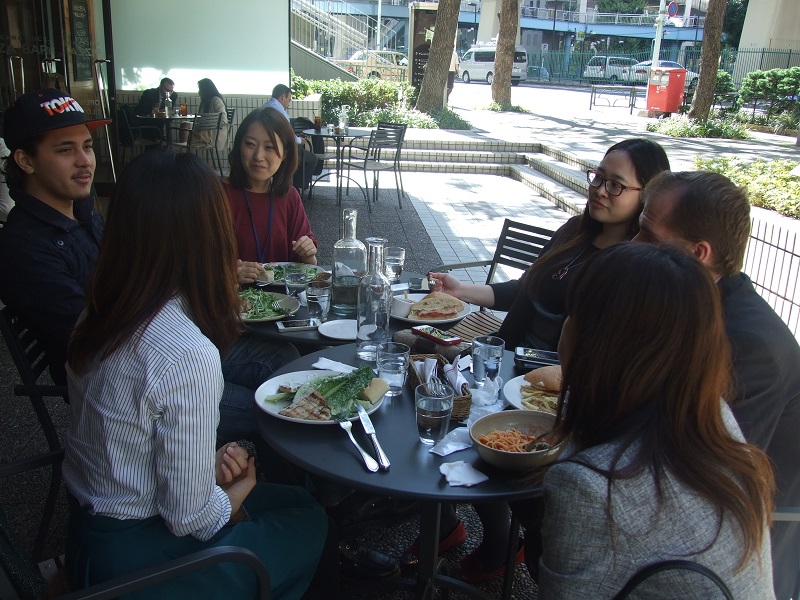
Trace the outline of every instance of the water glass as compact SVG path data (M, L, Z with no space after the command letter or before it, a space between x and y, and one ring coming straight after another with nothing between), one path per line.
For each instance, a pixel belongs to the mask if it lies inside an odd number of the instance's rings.
M496 336L476 336L472 342L472 355L473 361L472 372L476 387L482 388L487 378L496 386L505 345L504 340Z
M329 135L333 135L334 133L334 129L335 127L333 123L328 123L327 126L327 134Z
M405 344L393 342L384 342L377 345L376 352L376 358L378 373L378 377L386 381L389 385L389 392L386 393L387 396L397 396L401 394L410 360L410 347Z
M439 442L447 434L453 406L454 394L453 389L449 386L444 386L444 391L439 392L422 383L415 390L415 397L416 417L419 437L422 444L433 445Z
M328 281L313 281L307 286L306 295L308 312L310 318L318 318L322 323L326 320L330 305L332 284Z
M307 285L305 264L287 264L284 268L284 277L286 289L286 294L301 300L301 294L305 292Z
M384 258L385 272L387 277L393 284L399 282L403 269L405 258L405 249L401 247L387 247L384 252Z

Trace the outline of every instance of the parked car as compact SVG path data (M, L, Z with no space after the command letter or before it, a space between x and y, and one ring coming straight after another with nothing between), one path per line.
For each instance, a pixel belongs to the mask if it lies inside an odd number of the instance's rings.
M631 58L616 56L612 56L596 55L590 59L585 68L583 75L583 79L596 80L601 80L615 82L623 80L623 69L632 67L637 64L636 60Z
M405 54L393 51L361 50L355 52L347 61L333 61L340 66L362 78L368 77L396 81L408 81L408 59Z
M649 77L649 73L652 63L651 59L637 63L632 68L626 68L623 72L625 81L632 83L637 83L646 84ZM686 69L686 74L685 87L688 89L694 88L698 83L699 73L687 69L682 65L673 61L659 60L659 67Z
M463 56L460 61L460 78L465 83L484 80L491 85L495 69L494 63L496 50L496 46L472 46ZM528 71L527 52L523 46L516 46L513 60L511 80L512 85L516 85L527 79Z

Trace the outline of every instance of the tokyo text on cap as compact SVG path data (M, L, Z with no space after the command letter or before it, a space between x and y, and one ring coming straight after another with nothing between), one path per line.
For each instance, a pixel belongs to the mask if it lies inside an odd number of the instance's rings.
M4 138L8 147L12 152L28 139L34 136L45 132L78 125L84 125L91 130L112 122L108 120L87 120L83 109L77 101L64 91L50 88L33 91L20 96L14 104L5 112L4 121Z

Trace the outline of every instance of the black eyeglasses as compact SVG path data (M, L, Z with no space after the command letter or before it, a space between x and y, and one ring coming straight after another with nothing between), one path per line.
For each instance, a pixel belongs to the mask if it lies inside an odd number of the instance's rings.
M587 170L587 182L593 187L598 188L605 183L605 188L608 193L613 196L620 196L624 190L640 191L643 188L639 187L634 187L626 186L614 180L605 178L599 174L597 170Z

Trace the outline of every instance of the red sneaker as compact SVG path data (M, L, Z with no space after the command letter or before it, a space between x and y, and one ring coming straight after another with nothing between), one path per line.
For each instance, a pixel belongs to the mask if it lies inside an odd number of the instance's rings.
M465 543L467 539L467 535L463 521L459 521L457 525L452 532L439 542L438 549L438 553L441 554L448 550L461 545ZM417 537L410 547L406 550L405 554L410 556L419 557L419 538Z
M472 553L461 559L460 564L462 571L462 579L472 583L478 583L485 582L505 574L506 570L506 563L503 564L491 571L487 571L477 556L477 552L473 551ZM515 566L523 563L525 559L524 546L523 544L519 548L515 558Z

